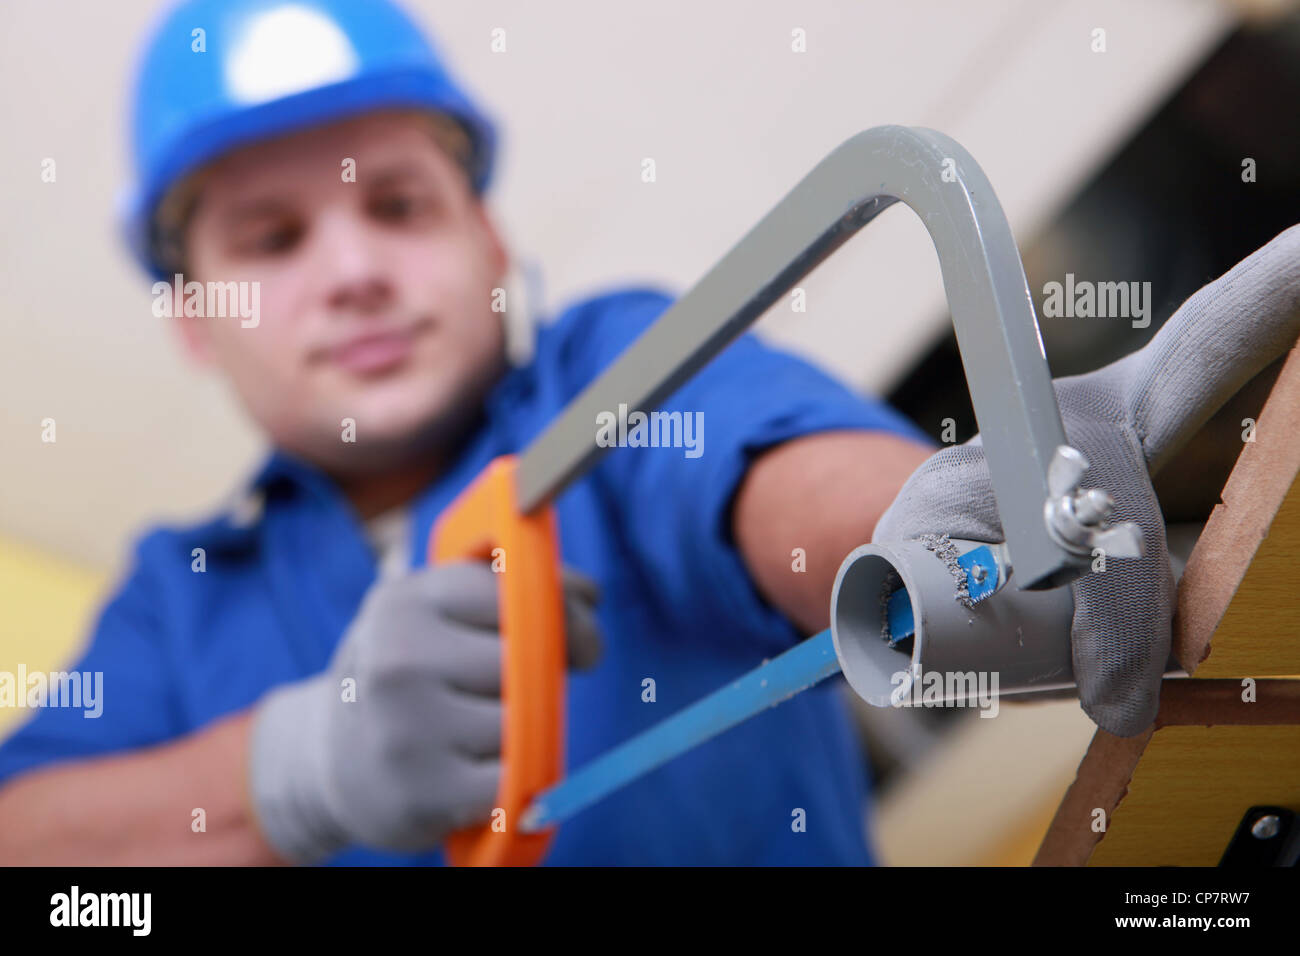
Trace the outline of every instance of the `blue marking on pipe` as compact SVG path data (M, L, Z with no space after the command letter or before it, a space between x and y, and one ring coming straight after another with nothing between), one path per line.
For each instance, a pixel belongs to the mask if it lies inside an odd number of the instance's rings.
M646 773L766 709L779 703L841 671L829 628L757 668L732 683L689 706L588 763L566 779L537 796L524 814L519 826L525 832L534 832L564 820Z

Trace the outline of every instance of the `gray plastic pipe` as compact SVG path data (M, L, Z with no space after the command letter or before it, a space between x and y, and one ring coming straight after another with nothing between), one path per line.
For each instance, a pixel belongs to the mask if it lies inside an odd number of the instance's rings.
M831 624L834 644L845 679L859 696L876 707L891 706L891 694L911 699L913 682L936 687L940 683L924 675L996 674L999 696L1074 687L1070 638L1073 604L1070 587L1028 591L1005 586L970 609L957 602L954 579L945 561L918 540L864 545L851 552L842 564L833 588ZM915 626L914 636L891 648L885 637L885 598L900 585L908 590ZM970 697L976 685L944 678L945 701ZM961 554L983 543L953 540ZM969 686L970 695L959 692Z

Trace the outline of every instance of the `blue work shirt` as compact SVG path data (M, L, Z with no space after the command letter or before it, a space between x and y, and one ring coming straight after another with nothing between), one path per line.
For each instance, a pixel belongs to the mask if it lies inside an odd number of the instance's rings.
M757 593L730 534L730 502L754 454L793 437L831 429L877 429L923 438L914 425L882 403L857 396L809 365L746 334L665 402L664 409L703 413L701 454L670 447L618 447L556 500L563 561L600 583L604 656L594 671L569 677L567 762L573 769L737 677L798 641L796 629ZM76 671L103 672L103 715L93 720L78 709L43 707L0 748L0 781L40 765L160 744L255 703L270 687L318 673L325 667L378 572L361 520L328 476L282 453L273 453L251 484L264 503L255 521L224 514L198 526L154 530L139 541L129 578L104 610ZM838 676L736 727L645 776L559 826L547 864L867 864L873 861L864 836L867 776ZM629 288L589 297L538 329L532 362L511 370L490 392L482 425L445 472L412 505L411 566L424 564L427 538L438 514L495 456L521 450L672 301L654 288ZM440 864L441 852L401 855L355 848L330 861L345 864ZM204 548L206 571L193 571L194 548ZM654 702L642 699L645 679L654 680Z

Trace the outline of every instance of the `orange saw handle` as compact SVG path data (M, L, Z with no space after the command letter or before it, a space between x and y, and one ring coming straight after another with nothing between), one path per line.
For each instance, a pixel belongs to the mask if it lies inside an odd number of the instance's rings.
M557 530L553 509L548 505L526 515L518 513L515 502L516 456L497 457L443 512L431 533L428 556L430 564L465 559L493 560L494 570L500 570L499 603L502 650L502 770L495 812L491 823L456 831L449 836L444 848L448 862L456 866L533 865L541 861L555 833L553 828L525 835L517 826L532 797L561 780L563 761L566 643Z

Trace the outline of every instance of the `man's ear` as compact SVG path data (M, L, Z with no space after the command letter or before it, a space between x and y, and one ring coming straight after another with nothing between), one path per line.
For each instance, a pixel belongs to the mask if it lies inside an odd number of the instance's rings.
M171 294L172 301L170 321L180 341L183 350L191 362L204 368L213 365L213 359L207 324L202 317L186 317L184 310L185 299L184 288L187 278L182 274L178 290L177 283L173 282Z
M499 277L504 277L509 268L509 254L501 237L500 233L488 211L485 203L480 197L476 197L473 204L474 214L479 220L489 243L489 255L492 262L494 274Z

